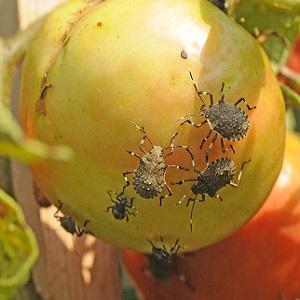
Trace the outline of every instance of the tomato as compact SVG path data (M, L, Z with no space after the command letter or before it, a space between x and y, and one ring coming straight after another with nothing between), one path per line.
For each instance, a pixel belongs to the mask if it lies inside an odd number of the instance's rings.
M194 292L174 275L169 282L159 284L144 272L147 261L143 254L131 251L123 251L123 259L127 269L146 299L182 299L229 300L233 299L254 300L278 299L287 300L294 300L300 298L300 160L299 156L300 142L300 137L290 133L287 137L287 145L285 153L284 164L279 177L272 191L265 204L249 223L236 233L225 240L214 245L195 252L185 257L179 258L177 266L178 272L186 277L186 281L195 288Z
M210 3L203 0L139 0L82 1L70 1L50 14L34 40L27 54L22 77L21 112L21 121L27 135L41 140L51 145L60 143L68 145L75 151L75 158L69 163L50 161L36 163L31 166L34 178L42 192L55 204L60 200L63 204L62 211L74 218L80 227L88 220L87 230L102 239L119 246L149 252L151 247L147 239L157 243L161 235L167 243L172 243L179 238L181 247L188 251L206 246L224 238L236 230L254 214L265 200L279 173L283 158L285 130L283 98L267 58L255 40L246 32ZM165 198L161 207L158 198L169 193L165 184L159 196L152 199L144 199L133 190L133 174L126 175L130 184L123 195L128 199L133 198L135 216L129 215L129 223L124 219L116 220L107 208L113 205L107 191L120 193L125 183L123 172L135 170L140 160L125 151L129 150L140 154L139 145L143 135L131 122L145 129L153 144L166 148L170 146L171 136L180 128L174 144L193 147L197 168L202 171L205 167L205 154L210 141L206 142L203 149L199 152L199 145L209 131L208 124L196 129L188 124L179 126L178 118L199 113L202 102L196 94L190 72L198 89L213 93L215 103L220 97L221 86L224 81L225 102L233 104L243 96L254 110L249 111L244 103L238 104L248 117L250 126L246 136L239 141L232 142L236 155L230 151L222 154L219 136L209 156L210 161L224 156L233 158L237 171L235 182L243 161L252 160L245 166L239 187L235 188L228 186L218 191L224 202L207 197L207 202L195 205L192 233L189 226L191 205L186 209L186 200L193 195L188 182L180 186L170 183L199 176L192 170L190 154L184 149L176 148L174 154L166 157L166 163L183 166L190 171L167 168L166 180L173 192L172 196ZM152 148L146 139L144 146L148 151ZM204 119L191 117L197 124ZM204 102L209 105L209 97L204 95ZM176 205L185 194L187 199Z

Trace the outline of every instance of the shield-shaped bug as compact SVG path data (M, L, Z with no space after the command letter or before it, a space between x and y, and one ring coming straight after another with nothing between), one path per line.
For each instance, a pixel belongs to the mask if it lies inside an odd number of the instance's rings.
M110 190L106 191L110 197L112 203L113 201L114 205L107 207L106 211L107 213L110 209L112 212L113 217L118 220L123 220L125 217L127 222L129 221L129 215L135 216L136 211L133 205L133 203L134 197L133 197L129 199L126 197L121 193L119 194ZM115 195L115 199L114 201L113 195Z
M239 185L244 167L244 166L252 160L250 160L243 162L239 173L238 174L236 183L234 182L234 178L236 174L236 166L233 160L227 157L223 157L216 160L208 164L204 170L200 171L196 169L193 154L188 150L192 158L192 165L194 170L198 175L196 178L186 179L170 184L175 185L181 185L187 182L196 182L191 186L191 190L194 196L189 198L187 202L188 207L190 202L194 202L193 203L190 216L190 227L191 233L193 228L192 224L193 212L196 201L200 202L205 201L206 195L219 199L220 201L224 201L218 193L219 190L227 185L235 187ZM185 194L184 196L177 204L181 203L186 196ZM201 195L201 199L197 199L199 195Z
M163 247L156 247L152 241L146 240L151 244L152 248L151 254L145 254L148 260L148 264L147 269L152 277L159 282L166 282L171 279L174 275L189 288L194 291L194 289L183 274L180 274L176 266L177 259L179 258L179 251L181 247L179 244L179 239L177 239L172 247L168 251L165 245L164 241L162 237L160 237L161 242Z
M60 216L59 213L63 205L61 201L58 201L59 205L57 208L57 210L54 215L55 219L57 219L60 223L61 226L69 233L73 235L75 234L76 235L79 237L83 235L85 233L87 233L86 228L86 227L89 222L88 220L84 222L83 227L81 228L77 226L75 220L70 216Z
M195 83L191 72L189 72L195 90L202 103L199 114L193 116L203 116L205 119L199 124L195 124L191 119L187 119L180 123L179 127L187 123L197 128L201 127L208 122L209 127L209 131L206 137L202 141L200 145L200 150L213 132L215 133L207 149L205 158L208 163L208 157L214 143L219 135L221 139L221 148L223 153L229 149L224 144L224 140L233 141L239 141L245 137L249 128L249 121L248 116L245 111L238 106L240 103L244 102L248 110L256 109L255 105L251 108L244 97L240 98L233 104L225 102L224 85L222 82L221 93L221 97L218 102L214 103L213 96L211 93L204 91L199 91ZM206 105L201 95L207 95L210 99L210 104ZM230 144L229 148L235 153L234 147ZM173 136L173 137L177 136L179 131L177 131Z
M177 258L179 249L181 248L179 244L179 239L177 239L172 247L168 251L165 245L162 237L160 237L162 245L162 247L156 247L153 242L148 239L147 241L151 244L152 248L151 254L147 254L148 262L148 269L151 274L156 280L164 282L171 278L172 272L171 268Z
M162 205L162 200L165 198L170 197L173 193L170 187L166 181L166 172L168 168L175 168L179 170L184 170L188 171L188 169L178 165L168 165L165 160L166 157L173 154L174 148L182 148L187 149L190 147L184 146L174 146L174 141L175 135L171 140L170 147L164 148L153 144L149 138L144 128L139 126L132 122L131 122L143 135L139 148L142 153L141 155L137 154L134 152L127 150L129 154L139 159L139 163L136 169L132 171L123 172L123 176L125 180L125 184L122 193L124 195L125 189L131 184L126 176L129 174L133 174L133 185L136 193L143 198L148 199L156 197L161 194L162 191L165 185L169 193L160 197L160 205ZM146 139L150 143L151 147L150 151L145 150L143 146L145 142ZM170 152L164 154L165 150L170 150Z

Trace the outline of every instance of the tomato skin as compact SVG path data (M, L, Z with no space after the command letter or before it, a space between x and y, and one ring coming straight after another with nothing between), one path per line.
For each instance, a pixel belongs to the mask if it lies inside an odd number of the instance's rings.
M225 240L207 248L195 252L185 257L179 258L176 267L196 289L195 294L174 276L170 282L157 284L152 278L146 276L140 267L147 265L144 255L133 251L123 251L123 260L128 272L133 279L137 287L148 300L160 299L165 300L169 299L226 300L238 299L249 300L281 299L292 300L298 299L300 295L300 159L299 155L300 143L300 135L289 133L287 137L287 142L283 167L275 185L265 204L255 216L240 230Z
M60 199L64 204L63 211L77 220L80 226L89 219L88 230L98 237L119 246L148 252L152 249L146 239L160 242L161 235L168 244L179 238L184 251L191 251L211 244L224 238L236 230L252 216L263 203L271 189L279 173L283 156L285 129L283 99L275 77L265 55L251 36L227 18L224 14L205 0L135 0L110 0L97 5L95 0L89 2L77 0L65 4L48 17L40 32L36 37L27 55L22 78L21 117L23 126L28 136L40 139L50 144L62 143L71 146L75 153L75 158L69 163L49 161L32 164L32 171L39 188L56 205ZM132 189L128 189L128 197L134 197L138 214L128 222L116 221L106 208L112 204L106 190L120 191L125 183L121 172L135 170L139 161L124 150L138 151L141 135L129 121L144 127L155 145L168 146L172 135L178 128L177 118L199 112L201 104L189 75L191 70L197 86L212 93L218 100L222 83L225 82L226 102L233 103L243 96L257 109L250 111L242 105L250 120L250 128L244 140L233 143L237 154L225 153L235 161L238 171L243 161L252 160L245 168L239 188L226 187L220 191L223 202L213 199L195 207L193 233L190 232L189 223L190 208L176 204L184 194L190 195L190 185L173 186L174 195L166 199L160 208L158 199L149 200L138 197ZM181 129L175 144L191 146L198 150L201 140L208 134L208 126L198 129L185 125ZM190 156L184 151L177 150L174 156L168 158L168 164L179 164L191 168ZM196 177L193 172L172 170L167 173L167 182ZM223 156L218 140L213 149L211 160ZM204 168L204 151L199 156L199 151L195 150L198 169ZM46 73L46 83L52 85L44 92L40 88ZM183 49L188 53L187 60L180 57ZM41 103L45 105L45 111L36 109Z

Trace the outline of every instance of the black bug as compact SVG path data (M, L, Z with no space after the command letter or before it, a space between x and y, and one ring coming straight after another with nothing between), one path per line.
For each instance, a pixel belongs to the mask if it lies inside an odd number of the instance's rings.
M173 193L170 187L166 181L166 172L168 168L175 168L180 170L184 170L188 171L188 169L178 165L168 165L165 160L165 158L173 153L174 148L181 148L188 149L188 146L174 146L174 141L175 135L171 140L170 147L164 148L154 145L149 138L146 133L144 127L140 127L134 123L130 122L143 134L140 144L139 148L143 155L139 155L131 151L127 150L130 155L134 156L139 159L139 163L136 169L132 171L123 172L123 176L125 180L125 184L123 188L122 194L124 194L125 189L131 184L126 176L129 174L133 174L133 184L135 192L143 198L148 199L153 198L159 195L162 191L165 185L169 193L160 197L160 205L162 205L162 200L165 198L170 197ZM151 151L146 151L143 146L146 140L151 144ZM164 150L170 150L170 152L163 154Z
M191 290L194 291L194 287L190 284L186 277L177 270L177 262L180 255L178 253L181 247L179 244L179 239L177 239L172 247L168 251L165 245L162 236L160 239L162 244L162 248L154 245L152 241L146 240L152 245L152 250L151 254L146 254L148 261L148 266L147 268L153 278L159 282L166 282L171 279L174 275Z
M106 211L107 213L110 209L112 212L113 217L118 220L123 220L125 217L127 222L129 221L129 215L135 216L136 211L133 205L133 203L134 197L130 199L128 199L121 193L119 194L110 190L106 191L110 197L112 203L113 201L114 205L107 207ZM113 199L113 193L115 197L116 200ZM133 209L133 211L130 210Z
M191 186L191 190L195 197L190 197L187 202L188 207L190 202L194 202L193 203L190 216L190 229L192 233L192 224L193 212L196 201L200 202L205 201L206 195L219 199L220 201L224 201L221 197L217 192L222 188L228 185L235 187L239 185L244 167L244 166L252 160L250 160L243 162L236 182L233 181L236 174L236 166L233 160L227 157L223 157L212 162L208 164L204 170L200 171L196 169L193 154L189 151L192 158L192 165L194 170L198 175L196 178L186 179L170 184L175 185L180 185L186 182L196 182ZM182 202L186 195L178 202L178 204ZM198 195L201 195L201 199L198 199Z
M59 213L63 205L61 201L59 201L59 205L57 208L57 210L54 215L55 219L57 219L60 223L63 228L69 233L73 235L75 234L76 235L79 237L81 236L85 233L87 233L86 228L86 227L89 222L88 220L84 222L83 227L81 228L77 226L75 220L70 216L60 216Z
M218 134L221 138L221 148L223 153L230 149L225 147L224 140L233 141L237 141L244 138L249 128L249 121L248 116L245 111L237 106L242 102L244 102L249 111L257 107L250 107L246 100L243 97L239 99L233 104L225 102L224 83L222 83L220 100L216 103L214 103L212 94L204 91L199 91L195 83L191 72L189 72L195 90L202 103L203 103L200 109L200 113L196 115L203 116L205 119L199 124L195 124L191 119L187 119L180 123L179 127L186 123L188 123L197 128L201 127L205 124L208 123L210 131L202 141L199 148L202 149L203 145L210 137L213 131L215 133L207 149L205 158L207 164L210 151L218 136ZM201 95L207 95L210 99L210 104L206 105ZM234 147L230 144L231 150L235 153ZM178 131L172 136L174 137L178 135Z
M151 240L146 240L152 245L152 250L151 254L146 254L148 261L148 269L151 274L155 279L159 281L164 282L170 279L172 275L172 267L178 255L179 248L181 248L179 244L179 240L178 238L168 252L162 237L160 237L162 245L162 248L155 246Z

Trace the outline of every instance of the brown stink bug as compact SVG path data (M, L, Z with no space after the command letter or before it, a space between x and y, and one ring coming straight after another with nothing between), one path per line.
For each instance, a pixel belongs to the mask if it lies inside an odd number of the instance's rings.
M57 208L57 210L54 215L55 219L57 219L60 223L63 228L69 233L73 235L75 234L76 235L79 237L83 235L85 233L87 233L86 228L86 227L89 222L88 220L84 222L83 227L81 228L77 226L75 220L70 216L60 216L59 213L63 205L61 201L58 201L59 205Z
M221 148L223 153L229 149L225 147L224 140L233 141L237 141L243 139L246 135L249 128L249 121L248 116L245 111L237 106L242 102L244 102L249 111L257 107L250 107L244 97L240 98L233 104L225 102L224 85L222 82L221 93L221 97L218 102L214 103L212 94L204 91L199 91L195 83L191 72L189 72L195 90L202 103L199 114L195 116L203 116L205 119L199 124L195 124L191 119L187 119L180 123L179 127L186 123L188 123L197 128L201 127L205 124L208 123L210 129L206 137L202 141L199 148L202 149L203 145L210 137L213 131L215 133L208 147L205 158L207 164L208 160L208 156L219 134L221 138ZM210 99L210 104L206 105L201 95L207 95ZM231 150L235 153L234 147L230 144ZM178 135L178 131L172 136L174 137Z
M198 175L196 178L186 179L170 184L175 185L181 185L187 182L196 182L191 186L191 190L195 197L190 197L187 202L188 207L190 202L194 202L193 203L190 216L190 229L192 233L192 224L193 212L196 201L200 202L205 201L205 195L219 199L220 201L224 201L218 193L219 190L227 185L232 185L230 186L236 187L239 185L244 167L244 166L252 160L250 160L243 162L239 173L236 182L233 181L236 174L236 166L233 160L227 157L223 157L216 160L208 164L204 170L200 171L196 169L193 154L188 150L192 158L192 165L194 170ZM178 204L182 202L186 195L178 202ZM201 195L201 199L198 199L198 195Z
M168 168L175 168L179 170L184 170L188 171L188 169L178 165L168 165L165 160L165 158L173 153L174 148L181 148L188 149L188 146L174 146L174 138L171 140L170 147L164 148L153 144L146 133L144 127L140 127L134 123L131 122L143 135L139 148L142 154L140 155L128 150L126 151L131 155L139 159L139 163L136 169L132 171L128 171L123 173L125 184L123 188L123 195L125 190L130 184L129 180L126 176L129 174L133 174L133 185L136 193L143 198L148 199L158 196L162 191L165 185L169 193L160 197L160 205L162 205L162 200L165 198L170 197L173 193L170 187L166 181L166 172ZM143 146L146 139L150 143L151 147L150 151L145 150ZM170 150L168 153L164 154L165 150Z

